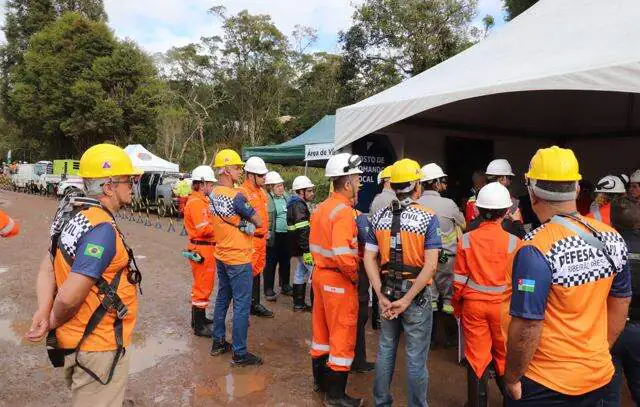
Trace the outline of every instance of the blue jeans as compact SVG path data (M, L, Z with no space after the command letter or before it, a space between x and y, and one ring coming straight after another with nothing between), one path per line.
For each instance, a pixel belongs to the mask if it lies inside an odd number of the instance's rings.
M602 407L607 406L604 399L606 395L610 390L612 382L602 387L585 394L577 396L571 396L560 393L546 387L524 376L521 378L522 394L522 398L516 401L512 399L507 395L504 401L505 407L539 407L546 406L569 407Z
M233 341L233 353L238 356L243 356L248 353L246 344L248 332L249 314L252 296L253 277L251 264L233 265L228 265L216 259L218 282L218 289L214 312L212 338L216 341L220 341L225 340L226 326L225 327L226 313L233 298L233 323L232 327Z
M425 301L423 305L417 305L414 301L398 318L391 320L382 318L379 342L379 349L376 362L374 388L374 398L376 406L391 406L393 401L390 391L390 386L395 368L396 355L401 332L403 331L406 337L407 383L408 381L407 406L428 407L427 398L428 380L427 361L430 342L433 316L431 306L431 297L427 287L424 294Z
M611 407L620 405L621 401L621 388L623 380L622 375L626 376L627 382L632 398L637 405L640 405L640 322L628 322L620 336L614 345L611 351L613 361L616 370L612 382L613 384L609 393L606 398L606 405Z
M312 266L305 265L304 261L302 256L297 256L298 263L294 273L293 283L297 285L300 284L304 284L308 282L309 278L312 268Z

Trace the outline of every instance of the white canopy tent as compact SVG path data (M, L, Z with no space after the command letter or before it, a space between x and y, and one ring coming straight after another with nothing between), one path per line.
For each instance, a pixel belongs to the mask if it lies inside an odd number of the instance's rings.
M604 137L626 137L639 134L640 126L640 45L640 0L542 0L533 7L471 48L416 76L356 104L338 109L336 121L335 148L342 148L370 133L377 132L401 121L417 128L538 139L560 143ZM403 131L388 131L391 137Z
M179 172L179 165L170 162L157 156L150 152L141 145L140 144L128 145L125 149L124 149L131 159L134 167L138 168L145 171L170 172Z

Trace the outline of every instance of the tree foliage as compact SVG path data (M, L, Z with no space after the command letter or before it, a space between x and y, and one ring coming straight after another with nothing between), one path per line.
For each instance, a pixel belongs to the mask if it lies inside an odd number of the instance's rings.
M474 15L477 0L366 0L355 9L352 27L340 34L344 60L340 77L344 90L343 99L348 102L360 99L389 87L408 77L414 76L454 55L471 44L471 36L469 24Z
M535 4L539 0L505 0L505 9L507 13L507 20L511 20Z
M140 51L134 43L118 41L103 21L92 21L76 13L66 13L59 19L31 37L25 53L22 69L14 74L6 108L24 137L37 139L49 154L79 154L93 144L111 139L120 145L135 141L149 143L155 141L156 118L160 87L152 61Z

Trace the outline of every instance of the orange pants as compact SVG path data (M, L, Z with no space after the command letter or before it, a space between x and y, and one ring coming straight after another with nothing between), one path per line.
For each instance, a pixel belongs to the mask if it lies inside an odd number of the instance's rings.
M349 371L354 357L358 308L358 294L356 286L346 277L340 273L332 270L314 269L312 283L314 293L314 299L312 311L312 341L311 355L313 359L329 354L327 365L334 371Z
M252 240L253 251L252 256L252 264L253 276L256 276L263 272L266 263L266 259L267 241L266 237L261 238L253 237Z
M501 329L501 302L493 303L488 301L478 300L469 300L465 299L462 303L461 321L464 335L465 349L465 356L476 374L480 378L493 359L498 376L504 375L506 348L505 341Z
M191 294L192 305L199 308L206 308L209 303L209 299L212 293L215 281L216 265L214 254L214 246L197 245L189 244L188 249L199 253L205 260L201 263L196 263L189 260L192 270L193 278L193 282Z

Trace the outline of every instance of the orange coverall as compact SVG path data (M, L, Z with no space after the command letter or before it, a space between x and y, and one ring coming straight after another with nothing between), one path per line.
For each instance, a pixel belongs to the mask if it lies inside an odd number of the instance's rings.
M506 350L505 341L501 329L501 306L507 282L505 275L508 263L521 242L517 237L503 230L500 221L484 221L477 229L463 235L458 244L457 254L454 265L454 293L452 301L455 315L461 318L464 336L465 356L479 379L491 362L495 360L495 368L499 376L504 375Z
M253 186L249 181L245 181L239 189L243 192L247 199L247 201L256 211L262 220L262 226L256 230L252 238L252 245L253 249L252 258L252 264L253 276L256 276L263 272L266 262L267 235L269 230L268 199L266 193L262 188Z
M191 295L192 301L192 305L199 308L206 308L209 303L209 298L213 290L215 278L216 264L214 256L215 247L213 214L209 206L209 198L199 191L193 191L189 196L184 211L184 225L189 239L188 250L194 251L200 254L205 260L201 263L189 262L192 268L193 282Z
M0 210L0 237L12 237L18 234L20 229L18 223L16 222L4 212Z
M349 371L354 357L358 308L358 293L357 289L359 256L358 258L357 227L349 200L341 194L332 193L329 198L319 205L311 218L309 244L315 266L312 282L314 293L314 301L312 311L312 330L313 340L310 354L314 359L329 354L327 366L334 371Z
M611 226L611 203L607 203L607 204L597 207L594 211L589 213L587 217L597 220Z

